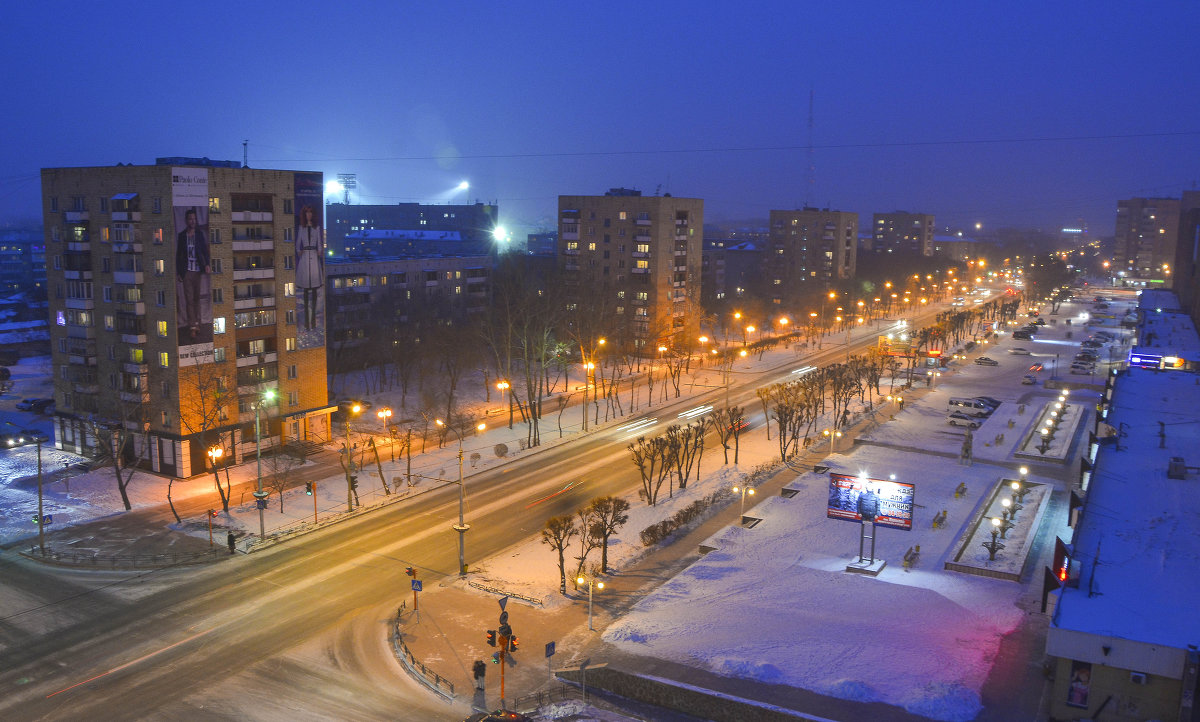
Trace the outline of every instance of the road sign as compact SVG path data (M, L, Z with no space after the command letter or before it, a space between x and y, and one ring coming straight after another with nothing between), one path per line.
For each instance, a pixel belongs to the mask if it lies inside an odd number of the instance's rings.
M509 616L508 611L502 611L499 617L499 624L503 626L507 624Z
M552 657L555 653L555 641L551 641L546 643L545 648L545 656L548 658Z
M256 499L256 507L259 509L267 509L267 499Z
M43 515L42 520L43 524L48 524L52 523L53 519L53 515Z
M414 578L411 582L411 587L414 592L422 591L422 581Z
M509 598L507 595L498 599L498 603L502 611L505 611L506 605Z

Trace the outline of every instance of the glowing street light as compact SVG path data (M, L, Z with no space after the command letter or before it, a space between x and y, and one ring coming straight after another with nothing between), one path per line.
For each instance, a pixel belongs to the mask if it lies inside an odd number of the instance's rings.
M264 516L266 493L263 489L262 477L261 458L260 410L263 403L272 401L275 396L274 389L266 389L255 404L255 430L257 475L257 490L252 494L256 499L260 520L260 539L265 539L265 523Z
M593 588L602 590L605 587L604 582L585 577L581 575L575 581L580 585L587 584L588 590L588 630L594 631L592 626L593 612Z
M740 493L741 499L740 512L739 517L744 516L744 509L746 497L748 495L752 496L756 493L754 489L748 486L743 486L741 487L735 486L731 488L735 494Z
M458 439L458 463L459 491L458 524L452 527L458 533L459 541L458 545L459 553L459 577L465 576L467 569L465 561L465 534L470 528L464 521L465 487L463 477L463 438L460 430L454 426L448 426L442 419L436 419L435 424L440 427L447 428L454 431ZM480 422L475 428L479 433L486 429L486 424Z

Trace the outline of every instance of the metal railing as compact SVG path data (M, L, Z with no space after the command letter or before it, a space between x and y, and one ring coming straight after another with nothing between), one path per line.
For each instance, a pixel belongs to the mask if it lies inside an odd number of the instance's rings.
M104 554L82 551L65 552L47 548L43 552L38 546L31 546L26 556L41 561L67 566L114 569L123 568L162 568L215 561L228 556L228 551L222 548L215 548L198 552L176 552L160 554Z
M436 693L450 700L454 700L455 688L452 682L433 671L415 657L403 641L400 629L401 618L406 606L402 603L398 615L394 621L392 639L394 653L402 665L420 682Z

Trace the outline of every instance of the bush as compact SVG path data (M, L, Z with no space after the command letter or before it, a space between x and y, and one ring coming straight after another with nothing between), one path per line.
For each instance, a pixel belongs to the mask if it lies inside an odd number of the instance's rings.
M494 450L495 455L499 458L504 458L508 453L508 446L502 443L500 443L495 445Z
M651 525L642 530L639 535L644 547L649 547L659 543L676 531L705 516L705 512L709 510L713 505L733 495L728 489L722 489L695 501L679 510L669 518Z

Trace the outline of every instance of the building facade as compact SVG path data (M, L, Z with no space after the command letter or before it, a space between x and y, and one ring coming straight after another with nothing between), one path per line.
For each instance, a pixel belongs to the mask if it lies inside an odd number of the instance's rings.
M1134 198L1119 201L1116 221L1113 271L1129 279L1163 280L1168 277L1171 266L1175 261L1175 253L1179 230L1180 210L1180 200L1165 198Z
M8 229L0 231L0 294L7 294L13 292L25 292L36 298L45 298L46 272L45 243L41 229Z
M424 231L432 234L438 232L455 232L464 244L490 244L498 224L498 206L480 203L468 205L435 205L415 203L402 203L390 205L351 205L343 203L331 203L326 208L329 232L328 247L333 256L352 255L361 252L355 239L348 239L347 236L365 231Z
M791 305L812 294L824 292L838 281L854 277L856 268L858 227L858 217L855 213L813 208L798 210L770 210L770 236L763 267L764 276L770 287L770 300L777 305Z
M932 256L934 252L934 216L930 214L911 213L902 211L896 211L891 213L877 213L873 215L870 251L877 253L901 253L913 255Z
M557 269L568 310L603 318L608 329L600 329L617 342L640 352L660 346L674 347L698 335L703 235L703 200L666 196L643 196L637 191L616 188L601 196L559 196L559 251Z
M263 447L290 441L327 441L330 437L325 348L323 205L323 181L320 173L242 168L237 162L163 157L155 165L42 169L43 214L47 248L52 356L55 373L55 447L85 454L96 451L99 427L124 432L126 460L168 476L189 477L254 452L256 416L260 423Z

